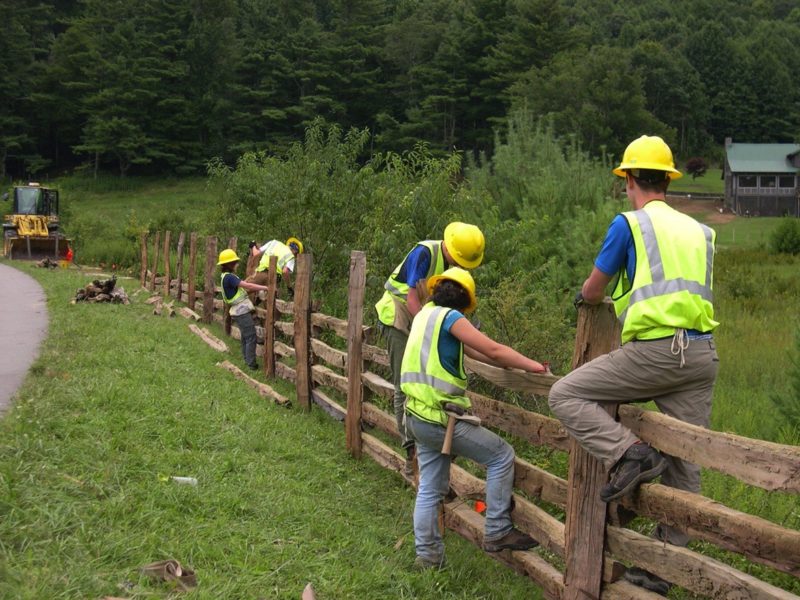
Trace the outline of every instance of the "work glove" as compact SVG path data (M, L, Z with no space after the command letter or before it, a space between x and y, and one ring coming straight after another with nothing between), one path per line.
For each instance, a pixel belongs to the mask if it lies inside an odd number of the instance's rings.
M578 291L574 299L573 304L576 309L578 309L580 305L584 304L585 301L583 295L581 291Z

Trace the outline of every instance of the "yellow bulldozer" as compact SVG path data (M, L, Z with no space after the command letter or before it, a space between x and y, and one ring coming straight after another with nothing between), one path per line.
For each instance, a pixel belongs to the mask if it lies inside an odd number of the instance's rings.
M71 254L70 242L59 229L59 198L57 190L44 187L37 183L31 183L13 187L13 205L11 214L6 215L3 224L3 255L9 259L21 258L34 259L50 258L63 261ZM3 200L9 200L8 193L4 193Z

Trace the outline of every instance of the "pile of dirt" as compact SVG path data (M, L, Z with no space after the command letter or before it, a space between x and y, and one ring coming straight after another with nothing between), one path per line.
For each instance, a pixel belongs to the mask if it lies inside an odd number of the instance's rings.
M89 302L93 303L102 302L106 302L122 304L130 304L130 300L123 287L116 288L116 276L112 276L109 280L95 280L88 284L83 288L78 289L75 297L71 303L74 304L78 302Z

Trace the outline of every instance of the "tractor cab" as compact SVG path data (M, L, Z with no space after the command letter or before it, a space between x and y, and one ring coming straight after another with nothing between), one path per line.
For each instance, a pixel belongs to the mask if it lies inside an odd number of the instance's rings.
M59 195L57 190L44 187L32 182L26 185L14 186L13 191L12 213L6 215L3 224L3 253L6 258L22 258L35 259L46 258L62 259L66 257L69 249L69 242L59 230ZM9 195L3 194L5 200Z

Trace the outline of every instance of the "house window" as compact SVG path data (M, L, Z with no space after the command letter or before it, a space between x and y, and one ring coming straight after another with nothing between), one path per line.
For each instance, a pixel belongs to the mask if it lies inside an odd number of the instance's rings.
M738 178L740 188L753 188L757 187L757 177L754 175L739 175Z
M795 177L792 175L780 175L779 180L778 187L783 188L795 188Z
M776 188L776 176L772 175L760 175L760 188Z

